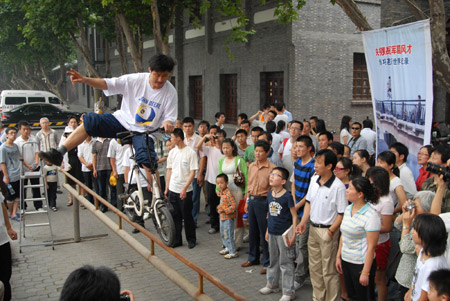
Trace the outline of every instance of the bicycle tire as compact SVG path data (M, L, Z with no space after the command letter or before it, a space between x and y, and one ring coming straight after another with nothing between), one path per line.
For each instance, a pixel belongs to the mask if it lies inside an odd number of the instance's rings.
M158 214L158 216L161 222L161 228L157 230L162 242L166 245L170 247L172 246L175 238L175 224L173 220L173 218L170 212L167 207L163 206L160 206L162 207L157 208L155 214ZM156 223L155 225L157 227L158 227Z

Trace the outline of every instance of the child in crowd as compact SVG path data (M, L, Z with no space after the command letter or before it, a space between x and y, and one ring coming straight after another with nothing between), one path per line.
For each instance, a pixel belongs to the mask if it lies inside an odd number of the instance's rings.
M286 246L282 236L284 232L292 226L296 227L298 218L292 195L283 187L286 183L290 173L285 168L279 167L275 167L270 174L269 182L271 189L267 195L268 213L268 227L265 236L266 241L268 241L270 258L270 264L267 269L267 283L265 287L260 289L260 293L265 295L279 291L279 280L281 271L283 295L280 300L295 300L294 279L295 241L295 234L293 229L292 236L286 239L291 242L291 246Z
M436 215L425 213L415 217L412 235L413 240L416 245L421 247L417 260L413 280L410 289L406 295L405 300L427 300L427 295L430 290L428 278L431 272L444 268L449 268L444 255L447 243L447 235L445 225L442 219Z
M58 210L56 206L57 190L57 182L58 178L57 171L57 166L50 163L51 162L46 162L46 164L44 167L45 180L47 192L48 201L48 205L51 209L51 210L55 212Z
M217 207L217 211L220 216L220 229L223 245L226 247L218 253L222 255L227 259L236 258L238 254L235 247L234 234L234 223L236 216L236 201L230 191L228 187L228 182L229 180L226 174L220 173L216 178L217 187L219 191L220 197L220 203Z
M442 300L443 301L450 300L450 269L441 269L436 271L432 272L428 278L429 284L428 299L431 301L438 301Z

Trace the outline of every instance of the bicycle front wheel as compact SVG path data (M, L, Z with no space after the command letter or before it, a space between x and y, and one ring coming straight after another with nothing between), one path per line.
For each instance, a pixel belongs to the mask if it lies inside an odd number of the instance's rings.
M157 229L159 231L157 231L163 243L168 246L171 247L174 241L175 237L175 225L171 214L169 210L164 206L160 206L162 207L158 208L156 213L156 215L157 213L161 223L161 228ZM155 226L158 227L157 223Z

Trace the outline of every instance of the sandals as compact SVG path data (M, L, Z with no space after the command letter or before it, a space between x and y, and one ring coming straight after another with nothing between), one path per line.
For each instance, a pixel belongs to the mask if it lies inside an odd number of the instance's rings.
M18 221L22 220L21 219L19 212L17 215L11 218L11 220Z
M70 207L71 205L72 207L73 203L72 201L68 201L66 204L66 206Z

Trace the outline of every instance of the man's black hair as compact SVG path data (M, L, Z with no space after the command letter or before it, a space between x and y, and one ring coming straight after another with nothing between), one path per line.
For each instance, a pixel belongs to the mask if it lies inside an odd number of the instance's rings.
M302 121L297 120L293 120L288 123L291 125L295 123L300 125L300 130L302 131L304 126Z
M17 128L13 127L7 127L5 131L6 135L7 134L12 130L15 130L17 132L18 131Z
M258 139L261 136L265 135L269 143L271 144L272 140L273 142L273 138L271 134L272 133L266 132L268 131L264 131L262 132L258 135Z
M389 147L394 149L398 152L399 156L402 155L404 155L403 163L407 161L408 154L409 156L409 151L407 147L403 144L399 142L394 142L396 143L392 143Z
M237 116L239 117L243 120L247 120L248 119L248 115L245 113L241 113Z
M30 125L26 120L22 120L18 122L18 129L20 130L22 126L24 126L29 127Z
M438 145L434 148L433 152L435 152L439 154L441 154L441 158L442 164L445 164L450 158L450 147L449 145L441 144L443 145Z
M67 123L70 122L71 119L75 119L78 124L79 118L77 116L73 115L72 115L68 117L67 122Z
M373 123L367 116L367 120L366 118L363 122L363 128L368 128L373 129Z
M59 301L80 301L78 300L88 301L107 300L116 301L120 301L120 281L117 275L109 268L103 266L96 268L90 265L86 265L70 273L63 286Z
M445 295L449 297L450 297L450 269L440 269L432 272L430 274L428 278L429 283L432 284L436 291L439 297Z
M237 135L243 133L241 134L245 134L245 136L248 136L248 133L243 129L238 129L235 134L236 137Z
M216 177L216 179L222 178L227 183L229 182L229 178L228 177L225 173L221 173L220 175L219 173Z
M287 181L289 177L289 172L286 168L282 167L276 167L272 169L274 170L272 171L277 170L281 172L281 177L282 179Z
M221 133L225 139L227 136L227 134L225 130L219 128L217 131L217 134Z
M264 131L261 127L257 126L253 128L252 127L251 132L260 132L260 133Z
M250 121L246 119L241 121L241 125L244 124L249 124L247 125L251 126Z
M270 121L266 123L266 128L267 132L272 133L274 133L276 130L276 123L274 121Z
M296 142L303 142L307 148L311 147L313 146L313 142L310 136L308 135L300 135L296 140Z
M271 147L270 146L269 142L268 142L264 140L257 140L255 144L254 143L255 147L256 150L256 147L262 147L267 154L269 152Z
M167 72L172 72L173 69L175 64L174 59L169 56L162 54L158 54L153 56L152 56L149 61L149 66L151 70L151 71L162 72L169 71Z
M182 139L180 140L184 140L184 138L185 138L183 130L179 128L175 128L172 133L175 137L178 137Z
M267 103L263 105L262 108L264 110L270 108L271 105Z
M437 215L428 213L424 213L415 217L413 227L416 232L422 243L423 253L431 257L436 257L441 255L445 253L446 249L447 241L447 234L444 222L443 222L442 218Z
M274 106L276 109L276 110L281 112L283 109L284 104L280 102L278 102L274 104Z
M327 136L327 140L330 141L330 140L333 141L333 134L331 132L327 131L322 131L324 132L320 132L318 136L321 137L319 136L325 135Z
M199 122L199 126L205 124L207 127L209 131L210 126L209 122L205 120L203 120Z
M329 146L335 150L337 154L342 156L344 153L344 145L342 143L335 141L333 141Z
M337 158L336 154L332 151L328 149L322 149L324 150L319 150L316 154L316 158L320 156L323 156L324 158L324 162L325 166L329 165L330 163L332 166L331 171L333 171L337 163Z
M312 116L308 119L310 120L314 120L317 121L318 119L318 117L316 116Z
M191 117L185 117L181 122L183 123L181 124L190 123L193 125L195 125L195 122L193 118Z
M270 110L269 113L272 113L274 116L275 117L279 114L275 111L274 110Z
M209 128L209 131L213 129L219 130L220 129L219 126L215 125L211 125Z
M215 118L216 120L220 118L221 115L225 115L226 114L222 112L218 112L215 114Z
M362 126L360 122L354 122L353 121L352 126L355 125L359 125L360 129L362 129Z

